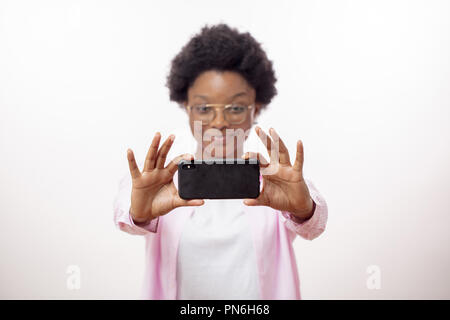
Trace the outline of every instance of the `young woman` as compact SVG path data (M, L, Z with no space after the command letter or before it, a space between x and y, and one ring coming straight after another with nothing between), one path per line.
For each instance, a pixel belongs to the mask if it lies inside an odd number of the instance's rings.
M173 60L167 83L172 101L176 101L187 112L192 133L197 143L196 155L183 154L166 164L166 158L175 138L172 134L160 145L162 135L155 133L141 172L131 150L127 150L130 174L121 181L114 205L114 221L122 231L146 236L146 266L142 297L149 299L300 299L299 278L292 244L297 234L311 241L324 231L327 219L327 204L311 182L303 177L303 143L298 140L295 161L291 161L287 148L274 129L269 129L269 135L257 126L254 130L268 150L270 161L265 160L259 153L244 153L243 144L256 118L276 94L275 84L276 78L270 61L258 42L248 33L241 33L224 24L205 27L187 43ZM262 189L258 199L230 200L182 200L177 193L177 163L182 159L204 159L211 158L239 158L258 157L262 164ZM234 132L244 132L244 138L240 140Z

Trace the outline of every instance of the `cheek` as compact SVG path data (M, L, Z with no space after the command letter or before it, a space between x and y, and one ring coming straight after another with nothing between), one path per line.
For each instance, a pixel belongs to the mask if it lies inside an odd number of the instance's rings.
M204 133L208 128L205 126L196 126L194 125L194 121L191 119L189 119L189 124L191 133L193 137L197 140L201 137L199 136ZM200 131L199 132L195 132L196 129Z
M245 121L245 122L241 124L237 127L234 129L240 129L244 131L246 133L249 133L247 134L246 134L245 139L247 139L247 138L250 133L250 131L252 127L252 123L248 120Z

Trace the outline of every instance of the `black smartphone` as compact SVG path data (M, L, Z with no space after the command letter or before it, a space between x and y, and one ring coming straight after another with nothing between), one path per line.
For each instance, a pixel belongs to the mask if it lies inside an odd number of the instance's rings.
M215 160L181 160L178 165L178 190L179 196L183 199L227 199L258 198L260 191L260 172L259 161L256 159L219 159Z

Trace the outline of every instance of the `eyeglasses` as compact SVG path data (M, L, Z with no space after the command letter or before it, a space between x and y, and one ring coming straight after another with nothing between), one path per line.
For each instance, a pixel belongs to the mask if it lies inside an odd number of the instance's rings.
M194 120L202 121L202 125L208 124L214 120L216 116L216 108L223 108L222 112L226 121L231 124L239 124L243 123L246 119L249 112L254 106L254 105L230 104L199 104L197 105L187 106L187 108Z

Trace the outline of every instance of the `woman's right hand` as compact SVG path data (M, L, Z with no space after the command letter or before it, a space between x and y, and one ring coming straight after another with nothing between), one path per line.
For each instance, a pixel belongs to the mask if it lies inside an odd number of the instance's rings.
M191 160L194 156L187 154L181 155L177 157L164 167L167 155L174 141L174 135L170 135L158 150L159 144L162 136L157 132L154 137L146 157L143 171L141 172L138 167L132 149L127 149L127 155L130 172L132 179L131 207L130 212L134 222L138 224L145 224L153 219L168 213L175 208L182 206L198 206L204 204L204 201L200 199L192 200L185 200L180 198L177 190L173 182L173 176L178 168L178 164L182 159Z

